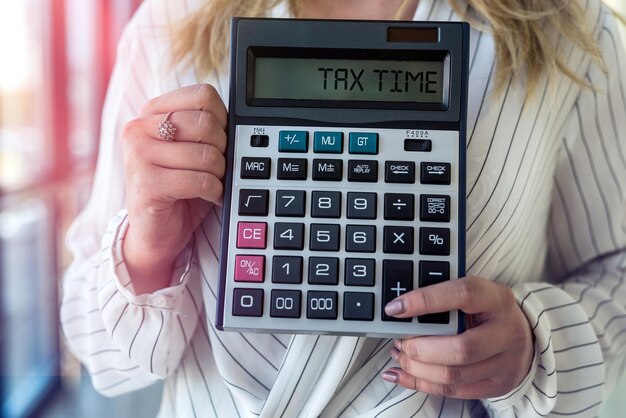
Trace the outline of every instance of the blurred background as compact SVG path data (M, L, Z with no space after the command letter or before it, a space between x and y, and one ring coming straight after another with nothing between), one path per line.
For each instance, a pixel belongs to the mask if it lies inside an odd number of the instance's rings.
M64 417L155 417L161 397L161 385L113 399L105 398L96 393L78 362L64 349L58 326L58 283L70 260L63 244L64 234L69 224L87 200L96 160L100 115L108 80L114 62L116 45L120 32L142 0L0 0L0 407L0 416L8 418L29 417L57 418ZM604 406L603 417L623 417L626 410L626 383ZM616 8L626 15L626 0L608 0Z

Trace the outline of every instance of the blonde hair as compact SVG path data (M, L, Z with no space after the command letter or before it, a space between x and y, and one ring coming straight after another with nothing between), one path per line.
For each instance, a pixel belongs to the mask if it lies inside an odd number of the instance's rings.
M460 4L460 0L448 0L455 12L480 30L492 32L495 42L495 53L497 65L495 80L496 92L502 91L513 71L519 75L519 68L524 70L527 91L532 93L545 73L549 81L554 79L562 73L580 85L587 86L586 82L568 68L556 41L556 34L563 34L580 49L591 56L603 68L603 61L596 41L585 20L584 11L578 0L467 0L467 8ZM207 74L222 63L229 48L229 36L230 16L265 17L269 11L283 0L206 0L205 4L196 13L184 20L176 30L173 40L173 59L175 63L188 59L201 76ZM300 0L287 0L293 16L298 16L300 12ZM404 0L395 16L401 15L409 0Z

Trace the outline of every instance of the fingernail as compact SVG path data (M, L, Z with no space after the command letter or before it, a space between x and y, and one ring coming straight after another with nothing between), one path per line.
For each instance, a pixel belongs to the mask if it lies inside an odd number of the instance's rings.
M386 381L393 383L397 383L399 378L398 374L392 371L386 371L382 374L382 378Z
M385 307L385 313L390 316L397 315L403 313L404 309L403 303L402 300L397 299L388 303Z
M394 339L393 341L393 345L394 345L396 349L401 350L402 350L402 344L401 340L397 339Z
M390 353L392 358L397 361L399 353L399 350L395 348L392 348Z

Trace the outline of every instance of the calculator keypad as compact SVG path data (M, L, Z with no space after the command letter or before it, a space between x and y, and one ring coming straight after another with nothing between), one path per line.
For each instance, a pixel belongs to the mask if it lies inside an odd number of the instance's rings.
M336 129L309 127L288 128L239 126L237 130L230 217L229 257L225 295L225 326L273 331L314 332L367 335L449 334L456 333L457 317L448 312L403 319L386 316L384 305L403 293L457 277L458 261L457 247L458 215L455 206L458 201L458 131L428 131L429 139L409 138L410 131L391 129Z

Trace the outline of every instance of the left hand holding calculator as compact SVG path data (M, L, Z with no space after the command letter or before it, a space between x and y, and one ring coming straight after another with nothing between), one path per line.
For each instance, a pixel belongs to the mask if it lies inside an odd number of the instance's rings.
M469 27L466 23L234 19L232 29L230 108L217 318L218 328L225 330L394 337L429 334L454 334L464 329L462 311L440 312L408 319L385 315L384 305L406 292L465 275L465 150Z

